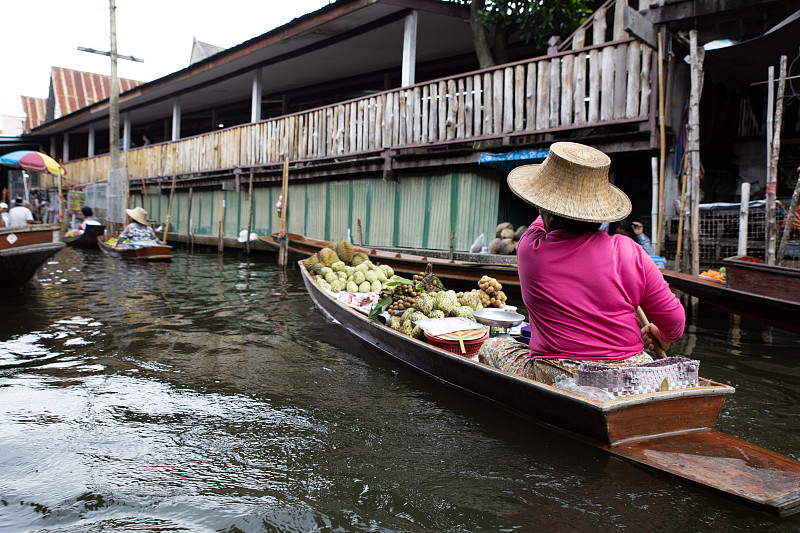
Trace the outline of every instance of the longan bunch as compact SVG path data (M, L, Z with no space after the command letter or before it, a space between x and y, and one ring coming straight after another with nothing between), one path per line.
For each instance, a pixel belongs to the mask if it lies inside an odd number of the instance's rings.
M479 289L478 292L481 302L484 307L495 307L499 308L504 307L507 297L502 290L502 286L496 279L486 275L484 275L478 282Z
M389 313L393 313L403 311L414 306L417 298L421 292L416 290L415 286L411 284L400 284L395 287L393 294L393 301L388 308Z

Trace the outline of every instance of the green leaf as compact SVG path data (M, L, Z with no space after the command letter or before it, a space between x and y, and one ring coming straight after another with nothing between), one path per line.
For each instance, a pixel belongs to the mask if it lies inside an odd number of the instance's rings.
M391 296L387 296L378 302L374 308L369 312L368 318L373 319L379 314L387 309L391 304L393 300Z

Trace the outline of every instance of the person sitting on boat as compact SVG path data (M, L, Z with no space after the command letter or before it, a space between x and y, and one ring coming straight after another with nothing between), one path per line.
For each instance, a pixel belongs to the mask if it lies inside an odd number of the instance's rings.
M642 223L626 218L620 221L611 223L609 226L609 233L625 235L637 242L644 250L650 256L656 255L653 250L651 241L644 232L644 228Z
M126 240L135 244L162 244L155 232L149 224L147 211L138 205L135 209L126 209L126 213L132 220L119 235L117 239L118 244Z
M101 225L94 215L91 207L87 206L83 206L81 209L81 213L83 214L84 218L78 226L76 230L76 235L82 234L86 230L86 226L91 225Z
M653 361L643 347L664 349L683 335L685 312L679 300L673 295L658 268L637 243L623 235L610 235L599 230L600 223L621 220L630 213L631 203L626 194L608 182L609 157L597 149L571 142L552 144L543 164L517 167L508 175L508 185L514 193L539 210L540 215L520 239L517 251L518 267L523 299L529 314L531 337L529 347L511 339L491 338L481 348L479 359L487 364L549 384L574 376L581 362L615 366L626 366ZM650 318L651 323L640 329L635 313L640 306Z
M9 222L8 227L25 227L29 222L33 222L34 220L33 214L29 208L24 205L24 200L20 195L15 198L14 206L9 211Z
M10 218L8 212L8 205L4 202L0 202L0 227L9 227L10 222Z

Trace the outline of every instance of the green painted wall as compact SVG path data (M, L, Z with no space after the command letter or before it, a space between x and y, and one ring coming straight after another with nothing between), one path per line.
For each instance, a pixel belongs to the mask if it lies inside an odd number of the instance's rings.
M455 231L455 250L467 250L478 235L483 232L487 242L492 239L498 221L499 197L502 184L489 173L461 171L402 176L398 182L386 182L379 178L367 178L296 183L290 185L288 196L287 231L330 241L345 238L350 230L352 242L359 243L358 223L360 219L364 246L396 246L439 249L450 249L450 231ZM243 186L241 191L197 190L193 192L191 217L196 235L218 236L223 199L225 203L224 236L236 238L248 223L249 201L247 187ZM280 194L280 184L254 187L253 231L261 236L280 231L280 218L275 206ZM170 232L186 233L189 221L189 192L183 190L174 194ZM143 206L155 222L165 224L169 205L169 195L148 196L146 200L140 195L133 198L133 204Z

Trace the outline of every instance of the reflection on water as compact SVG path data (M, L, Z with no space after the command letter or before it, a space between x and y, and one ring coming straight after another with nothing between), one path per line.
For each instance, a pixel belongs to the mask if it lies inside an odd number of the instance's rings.
M177 251L172 263L143 264L114 260L94 251L64 249L39 273L41 283L19 298L9 297L0 304L0 531L456 531L697 530L700 523L719 531L766 528L793 532L800 527L798 516L781 520L632 465L520 419L400 366L325 321L308 300L297 270L279 271L270 256L239 257ZM800 395L800 337L748 323L734 323L727 314L707 310L671 352L700 358L702 374L738 388L723 410L719 429L799 459L800 439L797 406Z

